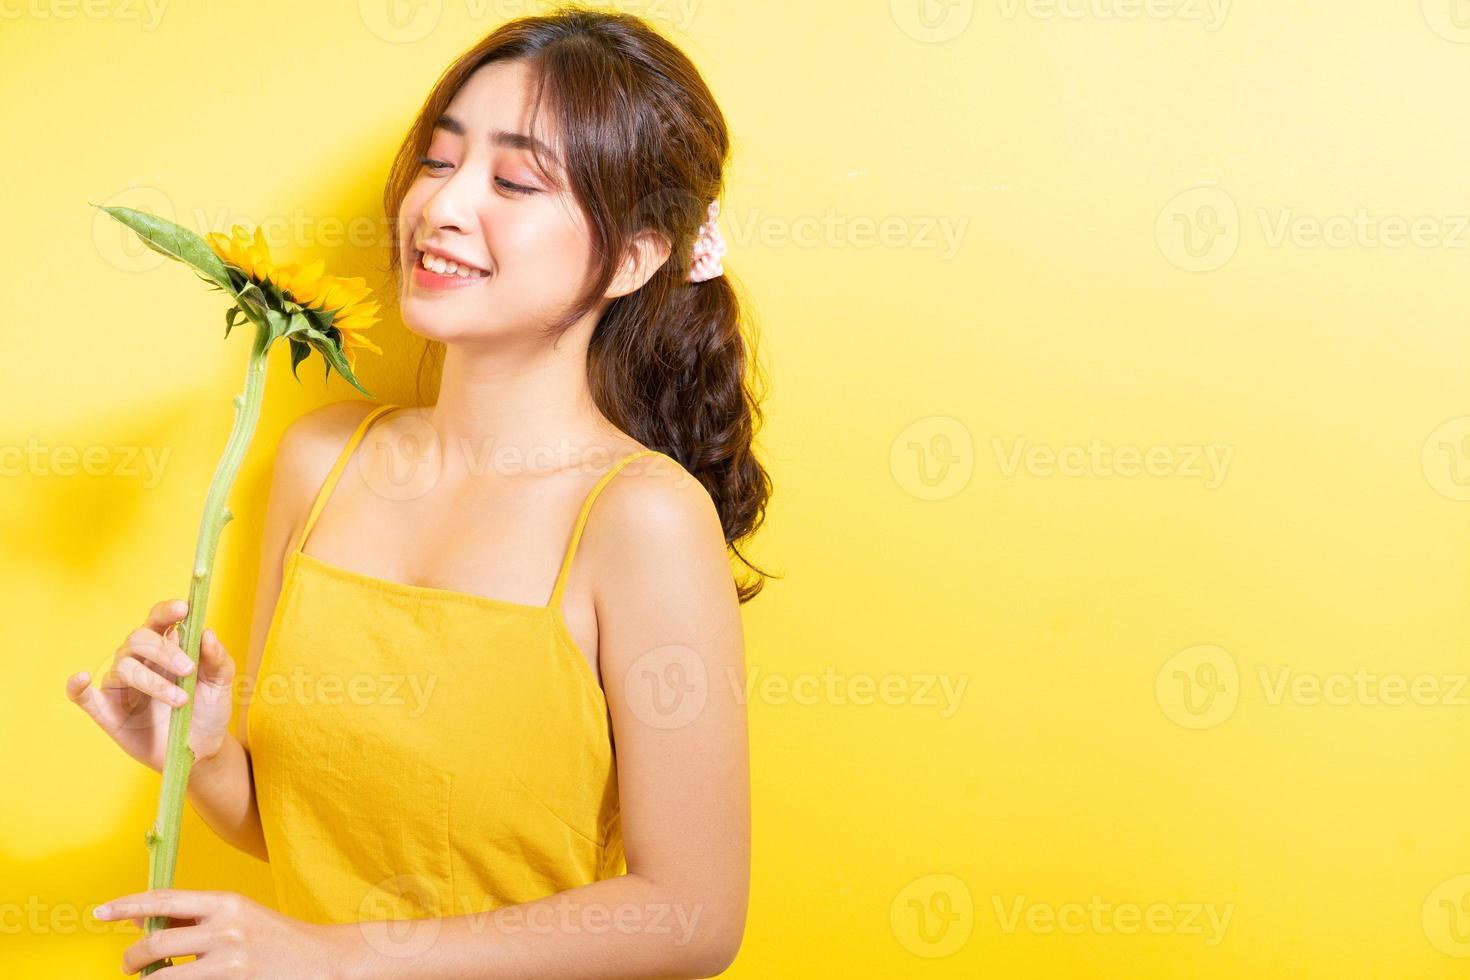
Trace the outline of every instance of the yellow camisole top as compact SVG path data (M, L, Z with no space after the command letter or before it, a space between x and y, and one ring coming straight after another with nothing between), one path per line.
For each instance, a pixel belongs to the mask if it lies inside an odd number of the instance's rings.
M602 688L567 628L560 605L574 553L596 496L625 464L654 450L637 451L619 460L590 490L579 512L548 605L536 606L372 577L330 564L301 550L332 489L372 422L398 406L382 404L361 421L321 487L284 569L281 591L269 627L246 721L256 797L280 912L309 922L336 923L473 914L532 900L625 872L610 717Z

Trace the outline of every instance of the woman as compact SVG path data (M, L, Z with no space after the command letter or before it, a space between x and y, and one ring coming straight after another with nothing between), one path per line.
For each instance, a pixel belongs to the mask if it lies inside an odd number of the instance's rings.
M750 448L758 417L735 293L722 273L715 213L729 141L722 115L691 63L633 16L570 8L509 23L484 38L441 75L400 149L384 192L403 322L445 357L437 402L419 407L342 402L306 414L283 435L273 476L247 670L242 738L229 733L234 663L211 629L203 633L190 744L196 756L188 792L195 809L224 840L271 863L278 910L225 891L151 890L112 901L109 918L170 915L172 924L127 948L124 973L168 957L198 957L157 971L159 977L705 977L723 971L741 944L748 892L749 808L741 605L762 583L734 583L726 551L760 525L771 484ZM187 610L177 601L159 603L122 645L98 691L84 671L68 679L68 694L131 755L160 772L183 653L167 634Z

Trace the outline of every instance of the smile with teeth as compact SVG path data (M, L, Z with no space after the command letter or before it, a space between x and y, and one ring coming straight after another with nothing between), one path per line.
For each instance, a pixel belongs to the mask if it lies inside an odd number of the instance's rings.
M420 264L428 270L443 275L453 275L463 278L482 278L489 275L488 271L466 266L461 266L454 262L426 252L422 252L420 258Z

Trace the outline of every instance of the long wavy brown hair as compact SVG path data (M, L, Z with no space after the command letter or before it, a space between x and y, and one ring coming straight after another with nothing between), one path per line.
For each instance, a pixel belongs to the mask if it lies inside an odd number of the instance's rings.
M685 281L694 242L710 201L719 198L730 145L724 116L696 68L679 49L636 16L565 3L546 14L515 19L492 31L456 59L438 78L397 152L383 194L391 228L431 141L434 125L467 77L487 63L516 59L526 64L535 87L532 118L546 97L559 127L569 188L590 226L594 267L585 290L548 330L555 339L598 306L635 234L650 228L672 244L669 259L642 287L609 303L590 337L587 366L591 395L608 420L644 445L672 456L711 493L728 547L756 576L736 584L741 604L759 594L768 575L743 556L736 545L762 525L772 481L751 450L761 418L757 392L766 382L742 331L741 304L728 273L696 284ZM444 343L428 341L417 374L421 403L424 368L432 357L442 364ZM391 238L390 281L397 288L402 258L396 233Z

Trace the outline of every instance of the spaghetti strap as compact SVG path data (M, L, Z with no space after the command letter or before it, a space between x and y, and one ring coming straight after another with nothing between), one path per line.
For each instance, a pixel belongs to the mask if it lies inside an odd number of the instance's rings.
M587 495L582 505L573 529L570 542L565 552L548 606L552 608L559 607L570 567L593 503L602 490L625 465L635 459L650 455L668 455L651 449L644 449L632 453L619 460L596 482Z
M361 421L347 442L317 493L307 518L297 538L295 547L288 552L300 550L304 545L311 530L324 507L340 475L357 446L375 419L398 407L393 404L383 404L370 411Z

